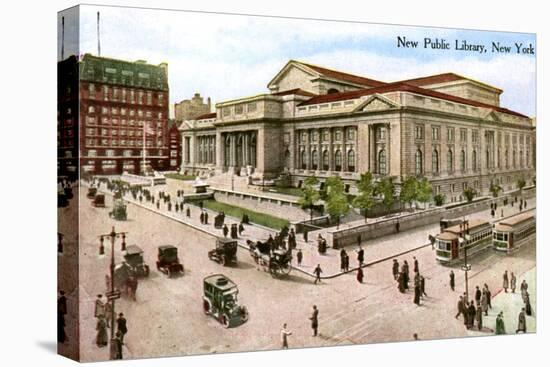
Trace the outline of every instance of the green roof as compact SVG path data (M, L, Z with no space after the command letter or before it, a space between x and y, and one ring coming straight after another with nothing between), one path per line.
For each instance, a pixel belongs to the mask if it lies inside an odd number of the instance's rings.
M86 53L80 63L80 80L85 81L148 89L168 91L167 67L160 65L153 65L140 61L133 62L96 56Z

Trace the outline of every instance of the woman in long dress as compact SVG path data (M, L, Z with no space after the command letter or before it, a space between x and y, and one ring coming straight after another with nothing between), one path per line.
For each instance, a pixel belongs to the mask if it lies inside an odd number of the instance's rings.
M501 335L506 334L505 327L503 319L503 315L502 312L500 312L497 317L496 322L496 326L495 331L496 335Z
M97 332L96 343L98 347L102 347L107 346L108 342L107 328L107 324L104 316L100 315L98 319L96 328Z

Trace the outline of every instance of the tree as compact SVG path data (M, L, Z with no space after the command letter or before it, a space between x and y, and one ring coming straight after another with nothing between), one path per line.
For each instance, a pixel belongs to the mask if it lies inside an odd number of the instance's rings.
M466 199L468 203L472 202L473 198L476 196L476 192L473 188L469 187L468 187L463 191L463 195Z
M445 200L445 195L440 193L434 196L434 202L436 206L442 206L444 204Z
M359 182L357 184L359 194L355 198L352 203L353 207L363 210L365 220L365 224L367 221L367 212L371 209L375 202L374 199L374 188L373 177L371 172L365 172L367 173L361 174Z
M409 207L412 208L412 203L417 200L418 186L419 183L417 178L414 176L410 176L404 179L401 185L400 197L400 201L403 203L409 204Z
M432 187L430 182L426 178L422 178L419 182L418 180L417 191L416 199L420 202L425 204L429 202L432 196Z
M526 182L522 177L517 180L517 187L520 191L525 187L526 183Z
M302 209L310 209L310 220L313 221L313 208L315 204L319 199L319 193L315 186L320 182L314 177L307 177L302 188L302 194L299 199L298 202Z
M377 183L375 187L375 193L381 197L382 197L382 202L389 212L394 201L395 193L395 187L393 181L393 177L382 177Z
M491 183L490 190L493 196L493 197L497 197L500 191L502 191L502 187L499 185L495 183Z
M337 219L337 229L339 228L340 220L340 216L347 214L349 210L349 206L348 202L347 197L344 191L344 184L339 176L333 176L326 179L327 193L327 211L331 217Z

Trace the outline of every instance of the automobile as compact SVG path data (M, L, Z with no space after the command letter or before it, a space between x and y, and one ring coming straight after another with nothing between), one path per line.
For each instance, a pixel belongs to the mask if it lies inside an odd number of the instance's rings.
M170 245L158 246L158 259L156 263L158 270L164 273L169 277L172 277L172 275L181 273L183 276L184 272L184 268L180 261L178 257L178 250L176 246Z
M237 263L237 250L238 246L236 240L227 238L216 238L216 247L208 252L208 256L210 260L216 261L225 267L231 263Z
M95 198L96 194L97 194L97 188L93 187L90 187L89 189L88 187L87 198L91 199Z
M246 307L238 304L238 286L223 274L215 274L203 278L203 310L205 314L213 317L225 327L227 328L240 325L247 321L249 317L248 311Z
M143 254L143 250L139 246L135 245L131 245L126 247L126 252L124 256L124 260L130 267L135 275L139 277L148 277L150 270L148 265L144 263Z
M92 205L95 207L105 207L105 196L102 194L96 194L92 202Z
M113 208L111 212L109 212L109 217L113 218L113 219L122 221L127 219L127 207L123 200L121 199L115 199L113 204Z

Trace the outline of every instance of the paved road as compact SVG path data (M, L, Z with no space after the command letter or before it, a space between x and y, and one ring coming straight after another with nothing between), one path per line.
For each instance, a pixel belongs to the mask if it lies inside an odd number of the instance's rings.
M123 298L117 304L117 311L124 312L128 320L129 333L126 338L125 357L143 357L274 349L279 348L279 329L285 321L293 333L289 341L291 347L298 347L411 340L415 331L423 339L477 335L464 329L461 321L454 319L456 299L463 288L462 273L457 268L457 291L452 293L447 286L449 268L436 264L430 247L402 256L411 262L413 254L419 260L421 273L426 277L428 297L420 308L412 303L412 293L400 294L391 276L391 264L384 262L365 269L366 283L359 284L352 273L313 286L310 278L295 272L287 279L278 280L257 269L248 255L239 249L239 266L224 268L208 259L206 253L213 245L212 237L150 211L133 205L129 205L129 221L117 222L108 218L107 212L111 210L111 199L107 199L107 209L93 208L85 197L85 192L81 192L81 218L80 253L82 350L81 355L84 361L108 359L108 350L95 347L95 320L93 316L93 307L96 294L105 292L104 277L108 270L109 258L98 258L99 234L109 232L113 224L118 231L129 231L127 244L139 244L145 251L145 260L153 269L149 278L140 282L137 303ZM251 318L246 324L226 330L215 320L203 314L201 307L202 280L205 275L220 272L226 274L239 285L241 302L249 308ZM508 257L489 251L472 261L473 270L470 274L470 285L488 283L494 295L499 290L503 269L514 270L520 283L522 274L535 267L534 244L529 244L513 256ZM170 243L177 246L186 269L185 277L169 279L155 269L156 246ZM320 310L320 337L312 337L308 318L313 304L317 304ZM118 242L116 247L117 261L122 260Z

